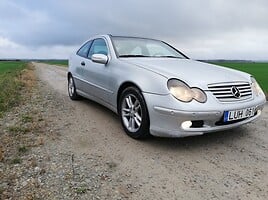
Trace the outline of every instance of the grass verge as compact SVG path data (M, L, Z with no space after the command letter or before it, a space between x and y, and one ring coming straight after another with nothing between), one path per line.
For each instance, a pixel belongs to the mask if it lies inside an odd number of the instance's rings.
M24 84L22 80L20 80L23 71L26 67L28 65L24 62L0 62L0 118L3 114L3 113L10 109L10 108L15 106L19 104L20 100L20 92Z
M47 100L52 97L47 92L47 90L41 92L42 87L36 79L33 65L24 63L1 63L1 65L1 80L11 81L11 88L16 88L13 97L17 99L15 106L10 106L3 111L1 110L3 114L0 118L0 195L0 199L47 199L48 193L46 188L42 188L42 184L39 180L41 174L46 173L45 166L40 164L39 160L45 158L40 156L40 152L39 148L49 139L54 140L59 136L53 132L52 123L46 115L46 107L49 105ZM2 89L9 90L5 85L1 85ZM46 159L49 159L49 155L44 153L46 155ZM6 94L4 99L9 100ZM15 87L14 85L19 85L19 87Z
M25 62L10 62L4 61L0 63L0 127L4 129L0 129L0 161L7 160L12 161L9 163L17 164L21 162L20 158L20 154L24 153L28 150L24 143L30 143L27 141L25 142L22 138L27 134L38 128L33 122L34 116L33 118L32 113L25 113L23 114L15 113L15 110L18 109L25 103L27 99L31 98L31 94L32 90L36 83L35 75L33 71L34 67L30 64ZM6 126L17 118L21 121ZM6 118L10 118L6 123ZM17 150L20 153L17 156ZM19 146L16 151L17 144ZM8 113L7 115L4 113ZM14 110L13 112L10 111ZM3 127L8 126L5 128Z

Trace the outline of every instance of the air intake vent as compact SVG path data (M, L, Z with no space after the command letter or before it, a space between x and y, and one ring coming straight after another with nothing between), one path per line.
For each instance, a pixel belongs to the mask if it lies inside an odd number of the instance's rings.
M247 82L231 82L229 83L223 83L209 84L208 87L209 89L218 100L222 102L233 102L245 100L252 98L252 92L251 85Z

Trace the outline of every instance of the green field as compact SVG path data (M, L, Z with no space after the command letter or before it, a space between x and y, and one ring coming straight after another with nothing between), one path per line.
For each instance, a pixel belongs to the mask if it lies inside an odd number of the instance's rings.
M10 108L16 105L20 102L20 95L19 93L22 87L22 83L18 80L18 78L22 70L26 68L26 63L24 62L16 62L0 61L0 118L4 111L6 111Z
M14 73L19 71L25 68L25 62L9 61L0 61L0 76L2 76L6 74L7 73Z
M51 60L47 61L40 61L40 62L52 65L69 66L68 65L68 60Z
M213 62L213 64L215 64L235 69L246 72L254 76L266 94L268 94L268 63L254 62Z

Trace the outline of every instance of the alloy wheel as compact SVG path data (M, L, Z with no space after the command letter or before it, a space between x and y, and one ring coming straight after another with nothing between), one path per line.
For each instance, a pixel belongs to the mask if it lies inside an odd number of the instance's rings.
M142 110L140 102L137 97L136 97L132 94L130 94L126 96L122 102L122 107L121 112L124 125L130 132L136 132L140 129L142 122Z

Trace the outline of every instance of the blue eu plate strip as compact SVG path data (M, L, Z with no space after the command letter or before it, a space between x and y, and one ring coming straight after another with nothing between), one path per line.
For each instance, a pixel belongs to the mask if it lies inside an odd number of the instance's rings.
M227 122L228 120L228 114L229 112L228 111L224 111L224 122Z

